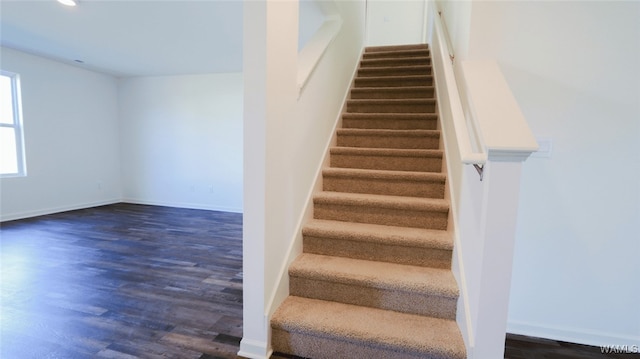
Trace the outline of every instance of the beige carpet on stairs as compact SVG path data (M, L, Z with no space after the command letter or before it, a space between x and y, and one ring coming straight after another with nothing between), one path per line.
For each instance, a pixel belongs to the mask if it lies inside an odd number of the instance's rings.
M449 204L445 197L446 174L444 168L430 55L427 45L368 47L364 53L342 119L342 127L336 131L337 143L330 151L330 167L323 170L323 190L314 196L314 218L303 227L303 253L289 266L290 294L271 318L272 345L275 352L306 358L412 358L466 358L465 347L455 320L458 288L451 271L453 243L448 227Z

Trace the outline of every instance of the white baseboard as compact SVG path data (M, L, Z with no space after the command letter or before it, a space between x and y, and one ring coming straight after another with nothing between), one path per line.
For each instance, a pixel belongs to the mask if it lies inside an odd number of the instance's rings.
M135 204L148 205L160 206L178 208L195 209L215 211L229 212L234 213L243 213L242 208L220 206L218 205L208 205L196 203L178 202L174 202L158 201L148 200L133 198L123 198L120 202Z
M550 339L593 346L626 345L640 345L640 336L627 335L575 328L552 326L547 326L535 323L529 323L513 321L507 321L507 333Z
M217 211L236 213L243 213L242 208L235 208L211 205L205 205L189 203L180 203L157 201L150 201L131 198L119 198L107 200L70 205L22 212L4 214L0 214L0 222L12 221L57 213L64 212L120 203L125 203L160 206L179 208L195 209Z
M83 209L100 206L113 204L121 202L119 198L117 199L113 199L101 201L84 203L43 209L14 213L4 214L0 215L0 222L16 220L46 215L63 212Z
M267 343L243 338L240 343L240 349L238 355L242 357L254 359L269 359L272 353L272 349L268 348Z

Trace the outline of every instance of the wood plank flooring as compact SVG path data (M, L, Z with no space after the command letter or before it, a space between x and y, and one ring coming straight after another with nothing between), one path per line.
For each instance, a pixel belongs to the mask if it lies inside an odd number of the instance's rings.
M60 358L235 358L242 334L242 214L125 204L112 205L5 223L0 228L0 357L4 359Z
M584 345L560 341L526 336L511 334L507 334L505 349L505 359L593 359L622 359L626 358L631 359L640 359L640 354L631 353L623 354L621 349L617 354L614 349L607 353L606 348L602 348L594 346ZM638 350L633 348L630 342L629 351Z
M0 224L0 359L149 358L174 358L189 359L236 358L242 333L242 214L126 204L117 204ZM559 358L640 358L638 354L601 354L601 348L508 334L505 347L505 359ZM271 358L292 358L276 354Z
M640 355L636 354L619 354L603 353L600 347L590 346L546 339L525 336L512 334L507 334L506 338L504 359L622 359L626 358L631 359L639 359ZM306 359L287 354L279 353L274 353L270 359Z

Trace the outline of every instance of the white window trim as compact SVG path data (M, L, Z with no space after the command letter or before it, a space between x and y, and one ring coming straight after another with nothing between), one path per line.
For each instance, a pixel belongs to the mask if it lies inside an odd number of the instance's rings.
M6 124L0 123L0 127L4 127L13 128L16 139L16 145L17 163L18 169L16 173L12 173L0 174L0 178L19 177L23 177L27 175L25 157L25 152L23 132L22 110L21 101L20 79L19 74L3 70L0 70L0 75L12 78L11 79L11 84L13 107L13 124Z

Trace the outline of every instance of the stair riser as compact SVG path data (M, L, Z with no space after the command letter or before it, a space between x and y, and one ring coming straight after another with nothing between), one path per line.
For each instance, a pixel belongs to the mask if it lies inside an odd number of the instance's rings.
M440 172L442 168L442 157L407 157L385 156L365 155L361 156L357 155L341 154L331 154L330 163L332 167L364 169L389 170L406 171L431 172Z
M385 148L408 149L439 149L439 136L375 136L338 134L337 139L337 145L347 147Z
M435 113L436 109L435 103L418 103L414 104L410 103L397 104L380 102L374 102L372 103L365 100L358 102L349 101L347 105L347 111L351 113Z
M451 268L452 251L448 250L418 247L410 247L395 245L389 245L360 241L351 241L347 240L312 236L303 236L303 243L304 252L309 253L332 256L410 265L447 269Z
M435 95L434 88L418 89L407 89L399 87L400 88L367 88L353 89L350 94L350 99L433 99Z
M401 120L395 119L391 120L387 119L364 119L360 118L356 119L352 118L343 118L342 123L343 128L381 129L397 129L401 130L406 129L420 129L433 130L437 129L437 119L405 119Z
M401 78L393 77L364 77L356 78L354 82L354 87L358 88L367 87L394 87L417 86L433 86L433 78L429 76L424 76L420 77Z
M431 229L446 230L448 218L448 212L377 207L362 205L351 205L314 202L314 218L332 220L363 223Z
M374 288L370 286L339 283L294 276L290 274L290 295L337 302L413 314L423 315L446 319L455 319L457 298L442 297L422 292L407 292Z
M390 67L382 67L360 68L357 73L358 77L385 76L398 76L421 75L431 75L432 71L431 67L417 67L395 66Z
M374 194L398 196L408 196L428 198L444 198L444 183L438 182L417 181L405 180L388 180L376 178L358 178L331 176L323 176L323 190L328 191L341 192Z
M426 65L431 66L431 59L428 57L407 57L403 58L389 58L369 59L361 61L360 68L376 67L397 66L403 66Z
M290 332L277 328L272 328L272 343L274 352L279 352L291 354L304 358L323 359L347 358L352 359L390 358L399 359L423 359L430 358L423 353L409 353L403 351L377 347L373 347L370 343L356 342L324 337L316 336L304 333ZM431 358L446 358L445 354L438 356L432 356Z

